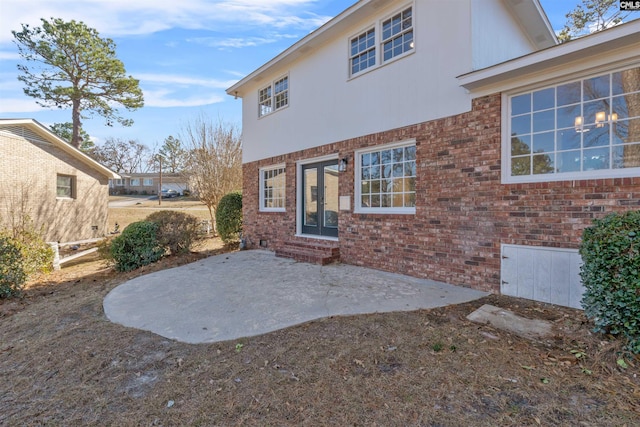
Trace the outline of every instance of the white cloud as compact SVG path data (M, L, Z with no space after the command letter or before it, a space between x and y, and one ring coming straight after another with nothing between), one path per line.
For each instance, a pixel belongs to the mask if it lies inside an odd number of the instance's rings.
M207 96L178 97L176 93L170 90L144 90L145 104L146 107L159 107L163 108L174 107L192 107L208 105L222 102L225 99L221 96L213 93Z
M19 60L20 58L19 54L17 52L7 51L0 51L0 61L5 60Z
M0 16L0 27L7 30L0 33L0 43L6 43L13 39L11 30L21 31L21 23L36 26L41 25L40 18L54 17L68 20L73 19L85 22L89 26L95 28L104 36L116 36L148 34L172 28L195 29L209 29L221 24L230 25L244 29L251 28L255 29L267 27L274 29L293 28L309 30L317 27L330 18L303 12L304 8L313 4L315 0L194 0L168 1L146 0L28 0L29 7L25 7L25 0L2 0L2 12Z
M140 80L141 85L150 84L156 84L190 86L200 86L217 89L225 89L231 86L237 82L237 80L221 80L177 75L142 73L138 73L134 76Z
M25 97L23 98L4 98L0 104L0 114L9 113L30 113L35 112L50 111L54 108L45 108L38 105L32 98Z

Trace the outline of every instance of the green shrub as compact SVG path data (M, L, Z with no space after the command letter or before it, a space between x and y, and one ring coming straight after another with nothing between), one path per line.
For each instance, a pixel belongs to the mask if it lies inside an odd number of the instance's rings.
M164 248L159 243L157 237L158 224L146 221L139 221L131 224L124 229L122 233L111 241L110 247L110 251L115 267L119 271L130 271L157 261L162 258L165 252Z
M200 239L200 220L192 215L181 212L173 211L159 211L151 214L144 220L158 224L157 234L157 238L160 245L166 249L172 254L184 253L188 253L195 242Z
M19 230L15 234L15 240L23 256L23 267L28 277L38 274L47 273L53 269L53 262L55 253L52 247L43 240L41 233L34 228L30 227Z
M596 331L618 335L622 335L628 339L629 349L635 353L640 353L640 211L630 211L623 214L611 214L600 220L595 220L593 226L584 230L580 250L583 262L580 275L586 289L582 302L586 316L594 321Z
M239 192L234 192L226 195L219 202L216 212L216 223L217 231L223 242L227 244L239 241L242 228L242 194Z
M0 235L0 298L8 298L19 294L27 278L27 275L24 268L24 258L19 247L19 243L10 237L5 235Z

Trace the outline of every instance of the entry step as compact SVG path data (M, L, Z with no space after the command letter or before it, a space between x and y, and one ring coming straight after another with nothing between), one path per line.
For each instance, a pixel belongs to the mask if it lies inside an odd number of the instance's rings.
M293 240L285 242L275 249L276 256L280 257L293 259L297 261L311 263L321 265L325 265L338 262L340 258L338 242L314 240L308 240Z

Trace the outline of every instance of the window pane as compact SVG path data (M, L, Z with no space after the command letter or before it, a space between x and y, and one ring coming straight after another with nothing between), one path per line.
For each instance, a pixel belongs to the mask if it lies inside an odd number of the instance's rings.
M407 207L414 207L416 206L415 197L415 193L412 193L408 194L404 194L404 206Z
M560 106L571 104L574 104L580 102L581 85L580 82L574 82L562 85L557 87L557 105Z
M533 155L533 174L548 174L554 172L554 164L552 155L544 154L539 155Z
M581 133L575 131L575 129L567 129L569 130L558 131L556 134L558 150L567 150L576 149L580 148L581 140Z
M628 145L614 147L613 154L614 158L612 167L619 169L620 168L640 167L640 144L626 144Z
M594 170L609 169L609 148L599 148L597 149L590 149L584 151L584 159L583 166L586 171L590 170Z
M527 135L527 136L516 137L512 137L511 142L511 154L514 156L526 154L531 154L531 137Z
M408 160L415 160L416 156L416 147L414 146L410 146L412 147L405 147L405 159Z
M616 144L631 143L640 142L640 118L619 121L612 124L613 132L613 143Z
M634 68L615 73L613 73L612 78L612 86L613 95L618 95L633 92L640 91L640 67Z
M511 98L511 102L512 110L511 114L515 116L520 114L527 113L531 111L531 94L526 94L517 96Z
M610 87L609 74L606 75L584 80L583 85L583 100L585 101L597 99L609 96L610 92Z
M555 106L555 88L550 88L548 89L541 90L533 93L533 110L536 111L552 108Z
M571 172L580 171L580 151L571 151L558 153L557 158L557 171L562 173L567 172Z
M530 156L523 157L512 158L511 163L511 175L514 176L531 175L530 164Z
M402 148L397 148L393 150L393 161L394 163L401 162L405 159L403 158L404 150L403 148Z
M511 125L511 130L512 136L517 136L531 133L531 115L526 115L524 116L516 117L512 118Z
M557 119L557 128L564 128L575 127L576 121L576 117L581 116L581 110L580 105L575 105L571 106L558 108L556 115Z
M601 127L592 126L587 128L588 132L583 132L583 143L584 147L608 146L610 142L609 137L609 125L604 125Z
M596 101L592 101L583 103L584 123L589 124L606 121L609 114L609 108L607 100L600 100Z
M555 127L555 112L552 110L542 112L534 113L533 116L533 131L537 132L549 130L553 130Z
M382 165L391 163L391 157L392 159L391 152L392 154L391 150L385 150L381 152L381 157L380 155L381 161Z
M533 135L533 152L537 153L550 152L555 150L554 144L554 132L544 132L546 133L537 134Z

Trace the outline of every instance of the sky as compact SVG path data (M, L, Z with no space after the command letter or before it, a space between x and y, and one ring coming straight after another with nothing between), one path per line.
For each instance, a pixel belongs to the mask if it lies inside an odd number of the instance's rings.
M102 117L96 116L83 120L83 128L98 145L110 138L135 140L152 148L159 147L168 136L179 137L186 124L202 115L231 124L241 125L241 101L227 95L225 90L309 33L353 4L355 0L0 0L0 118L32 118L48 126L57 123L71 122L71 109L46 109L37 105L35 99L24 95L16 66L20 59L11 31L21 31L22 25L41 26L40 18L57 18L80 21L97 30L102 38L112 38L116 45L116 56L124 63L127 74L139 79L146 106L133 112L120 109L122 115L135 121L132 127L106 126ZM554 29L560 30L566 20L565 15L578 4L580 0L540 0Z

